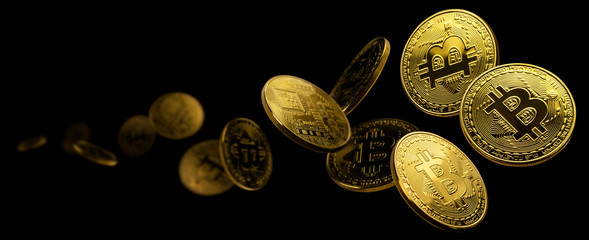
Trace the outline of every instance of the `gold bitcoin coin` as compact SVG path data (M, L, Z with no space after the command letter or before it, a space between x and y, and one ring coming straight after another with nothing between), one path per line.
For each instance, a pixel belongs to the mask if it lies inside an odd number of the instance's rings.
M340 186L351 191L364 192L373 192L389 188L395 185L392 178L390 170L390 155L396 143L401 137L410 132L418 131L417 127L405 121L391 118L385 118L364 122L352 128L352 136L349 142L341 149L336 152L328 153L327 158L327 171L334 182Z
M118 162L116 155L109 151L103 148L96 145L90 143L84 140L78 140L73 144L73 148L76 153L81 156L95 163L106 166L116 166Z
M461 101L467 86L480 74L498 64L498 47L496 39L490 27L478 16L465 10L454 9L439 12L429 17L417 27L405 45L401 61L401 77L404 89L412 103L425 113L436 116L458 116Z
M180 92L174 92L165 94L156 99L151 106L148 114L148 118L154 129L161 136L171 139L183 139L194 135L201 127L204 121L204 109L198 100L192 96L188 94Z
M138 157L143 155L149 151L155 142L156 134L148 119L145 115L136 115L129 118L124 122L119 131L118 140L119 145L124 154L130 157Z
M46 144L47 140L46 136L41 135L40 136L36 136L22 141L18 143L17 147L17 151L21 152L25 152L36 149Z
M243 189L252 191L262 188L269 180L272 170L273 163L271 150L267 139L263 131L256 123L249 119L243 118L237 118L228 122L223 129L220 140L220 146L216 149L220 149L222 163L231 180L238 186Z
M330 93L330 95L340 106L347 115L361 102L368 93L378 78L387 61L390 50L390 43L385 37L378 37L369 42L354 58L345 70Z
M326 93L318 87L311 83L305 80L294 76L284 75L280 75L274 77L267 81L262 90L262 103L266 113L275 126L289 138L300 145L312 150L322 152L328 152L337 150L342 147L349 141L351 134L350 126L347 117L338 104Z
M73 147L74 143L80 140L88 141L90 137L90 129L89 125L84 122L75 122L70 125L66 130L62 142L62 148L64 152L70 155L75 155L77 154Z
M488 207L488 200L486 187L480 174L475 166L461 150L449 141L433 133L416 131L403 136L394 148L391 160L392 175L398 190L406 202L418 215L431 224L444 230L459 230L474 227L482 221L486 214Z
M473 148L485 157L497 163L510 166L528 166L541 163L551 158L563 149L568 142L574 129L577 113L573 97L564 83L554 74L542 68L528 64L516 63L501 65L482 74L470 85L463 99L460 115L462 131Z
M179 178L186 189L196 194L204 196L214 196L228 191L234 184L228 176L222 164L219 149L219 140L205 140L194 145L187 150L182 157L179 164Z

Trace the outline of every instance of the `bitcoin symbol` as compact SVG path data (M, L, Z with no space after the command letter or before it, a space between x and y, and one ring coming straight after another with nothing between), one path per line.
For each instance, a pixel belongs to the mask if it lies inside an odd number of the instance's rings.
M522 88L514 88L508 91L499 85L497 89L502 96L498 97L495 93L491 92L487 95L494 102L483 110L488 114L495 111L500 115L515 129L515 133L513 135L518 141L527 134L533 140L537 139L539 135L534 132L533 129L537 129L540 133L546 132L546 128L540 124L547 114L547 104L539 98L531 98L530 92L526 89Z
M426 58L427 62L418 65L418 73L421 79L429 79L430 86L433 90L436 86L437 81L441 83L443 87L453 94L458 92L460 90L463 83L464 77L467 77L471 75L469 64L472 62L478 60L476 56L467 57L467 52L474 48L474 47L467 48L461 38L456 36L451 36L444 40L442 46L438 45L434 45L429 48ZM425 65L425 69L421 67Z
M433 184L437 189L437 190L442 196L442 200L444 204L454 203L453 204L456 208L461 208L466 204L462 198L462 197L466 192L468 187L473 187L466 184L461 176L450 171L450 167L447 161L441 158L431 156L428 151L424 150L417 153L420 163L414 166L417 171L423 172L431 179Z
M358 147L359 151L352 152L356 156L352 159L356 159L355 163L353 164L352 169L359 169L361 173L367 177L373 177L380 173L382 168L389 158L387 157L395 143L395 139L393 137L385 135L382 129L374 129L367 132L364 138L356 140L355 143Z
M251 177L261 165L263 156L263 149L260 149L259 145L256 140L252 139L249 134L244 130L238 142L234 143L231 147L232 154L237 157L235 158L241 160L237 162L239 168L243 173L249 181Z

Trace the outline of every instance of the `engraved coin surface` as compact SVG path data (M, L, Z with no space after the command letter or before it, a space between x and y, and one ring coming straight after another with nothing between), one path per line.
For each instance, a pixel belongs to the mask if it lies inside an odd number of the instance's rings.
M93 162L104 166L108 166L112 167L117 165L118 161L116 155L109 151L101 147L88 142L84 140L78 140L73 144L73 148L76 153L81 156Z
M501 65L482 74L471 84L465 94L460 113L462 131L472 147L485 157L497 163L510 166L528 166L538 164L547 160L554 156L566 146L574 129L577 114L574 100L566 85L555 75L547 70L530 64L516 63Z
M279 75L268 80L262 90L262 103L266 113L275 126L289 138L300 145L312 150L320 152L328 152L337 150L345 145L351 136L350 126L347 117L338 104L325 92L313 84L303 79L294 76L284 75Z
M474 227L482 221L486 214L488 207L488 200L486 187L480 174L475 166L461 150L449 141L433 133L416 131L403 136L394 148L391 160L392 174L398 190L410 207L421 217L429 223L437 227L448 230L457 230Z
M498 64L498 47L496 39L490 27L478 16L465 10L453 9L439 12L431 16L421 23L412 34L406 44L402 54L401 65L401 77L404 89L412 103L425 113L436 116L458 116L461 101L467 86L480 74Z
M243 189L252 191L257 190L266 185L271 175L273 163L271 150L267 139L263 131L256 123L249 119L245 118L237 118L228 122L223 129L220 140L220 145L216 148L220 150L222 163L231 180L238 186Z
M119 131L118 140L119 145L124 154L131 157L138 157L143 155L149 151L153 145L155 141L156 135L155 131L149 122L148 118L144 115L136 115L129 118L124 122Z
M46 144L47 140L46 136L40 135L22 141L18 143L17 147L17 151L21 152L25 152L33 150L38 148Z
M354 58L345 70L330 93L330 95L340 106L347 115L357 106L368 93L378 78L387 61L390 50L390 43L385 37L378 37L369 42Z
M418 128L411 124L402 120L387 118L364 122L352 128L352 136L349 142L341 149L336 152L327 153L327 171L334 182L340 186L351 191L364 192L373 192L389 188L395 186L391 175L390 166L390 159L393 148L399 139L406 134L414 131L418 131Z
M173 92L162 95L154 101L149 110L148 118L154 129L161 136L171 139L183 139L194 135L201 127L204 121L204 109L198 100L192 96L188 94L180 92Z
M196 194L204 196L214 196L228 191L234 184L228 176L222 164L219 149L219 140L205 140L194 145L187 150L182 157L179 164L179 178L186 189Z

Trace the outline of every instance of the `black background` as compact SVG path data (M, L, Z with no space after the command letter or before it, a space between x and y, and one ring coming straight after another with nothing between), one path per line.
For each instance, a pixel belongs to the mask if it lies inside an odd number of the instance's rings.
M289 140L267 118L259 96L264 83L274 75L289 74L304 78L329 92L347 65L362 47L375 37L386 37L391 43L390 57L378 81L365 99L348 117L352 126L371 119L389 117L407 120L423 130L438 134L460 147L475 164L482 175L488 191L489 207L487 216L479 226L462 234L476 236L576 231L585 220L586 209L585 156L581 153L585 77L581 77L585 67L578 59L585 54L586 40L580 13L582 6L537 4L428 5L412 1L413 7L391 3L372 3L363 1L336 6L322 6L294 4L265 4L165 5L20 6L12 9L5 32L4 97L7 153L3 168L5 209L11 226L28 230L23 233L67 233L74 229L83 229L95 233L118 229L149 233L156 231L188 233L199 237L208 232L222 235L235 233L250 236L311 236L317 233L326 236L383 236L394 238L405 231L417 234L452 234L430 226L411 210L395 188L373 193L356 193L340 188L329 177L325 169L326 154L310 151ZM561 78L573 93L578 113L574 134L566 148L554 158L537 166L518 168L500 166L482 157L468 144L461 131L458 117L441 118L427 115L413 106L402 89L399 70L401 52L412 31L431 14L450 8L464 8L483 18L495 32L500 52L500 63L530 63L547 69ZM274 168L269 183L259 191L251 192L234 187L224 194L212 197L202 197L191 193L182 186L177 175L179 159L189 147L202 140L218 138L225 123L236 117L250 118L262 127L270 140L274 158ZM158 137L151 151L141 158L127 158L117 145L118 129L127 118L136 114L146 114L152 102L159 96L170 91L183 91L197 97L205 109L205 121L201 131L182 141ZM65 130L74 121L85 121L91 128L91 142L111 150L120 158L117 167L100 166L82 158L63 154L60 143ZM40 149L18 154L14 148L19 141L40 134L47 136L49 142Z

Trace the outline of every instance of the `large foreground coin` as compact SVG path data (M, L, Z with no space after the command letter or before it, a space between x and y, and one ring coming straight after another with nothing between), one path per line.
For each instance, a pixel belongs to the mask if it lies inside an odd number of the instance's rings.
M220 140L220 146L217 147L221 154L222 163L232 181L240 187L246 190L257 190L265 186L269 180L272 170L273 163L271 150L267 139L263 131L256 123L249 119L243 118L237 118L228 122L223 129Z
M192 96L188 94L180 92L173 92L162 95L154 101L149 110L148 118L154 129L161 136L172 139L183 139L191 136L197 132L201 127L204 121L204 109L198 100Z
M119 145L121 149L127 156L134 157L138 157L143 155L149 151L153 145L156 137L156 133L145 115L136 115L129 118L124 122L119 131L118 140Z
M485 71L495 66L498 62L498 48L496 38L488 25L479 16L464 10L454 9L436 13L422 22L412 34L405 46L401 61L401 77L404 89L413 104L426 113L437 116L453 116L458 115L461 101L467 87L475 78Z
M187 189L196 194L204 196L211 196L223 193L230 189L234 184L228 176L221 162L219 150L219 140L205 140L194 145L187 150L182 157L179 164L179 177L182 183Z
M295 142L314 151L325 152L335 151L344 146L350 138L351 134L350 126L347 117L336 102L325 92L313 84L303 79L294 76L284 75L280 75L272 78L267 81L262 90L261 96L263 106L268 116L278 129Z
M336 152L328 153L327 158L327 171L334 182L340 186L351 191L364 192L373 192L389 188L395 185L392 178L390 170L390 155L395 145L400 138L410 132L417 131L417 127L405 121L391 118L384 118L364 122L352 128L352 138L343 148Z
M574 129L577 112L572 95L564 83L554 74L542 68L528 64L515 63L502 65L484 73L470 85L464 97L460 116L462 129L469 143L480 153L485 157L497 163L510 166L529 166L546 161L562 150L568 142Z
M437 227L448 230L458 230L473 227L481 222L486 214L488 201L486 188L481 176L477 169L467 156L457 147L446 139L432 133L416 131L408 134L401 138L395 147L391 160L392 174L398 190L406 202L418 215L431 224Z
M388 58L390 50L390 43L385 37L378 37L369 42L354 58L345 70L330 93L330 95L340 106L347 115L357 106L368 93L378 78Z

